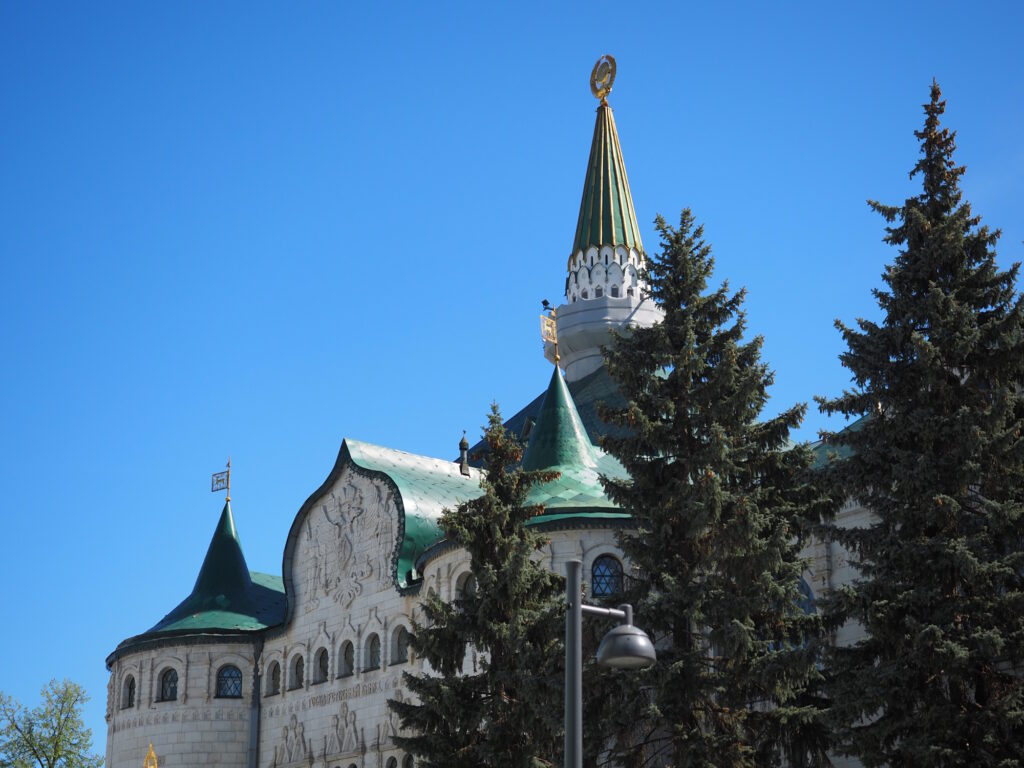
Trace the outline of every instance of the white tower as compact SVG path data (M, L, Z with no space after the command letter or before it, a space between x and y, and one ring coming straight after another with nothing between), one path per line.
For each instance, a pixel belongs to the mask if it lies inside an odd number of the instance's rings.
M615 62L611 56L604 56L598 61L591 76L591 90L600 100L584 185L577 227L568 265L564 305L557 307L556 315L559 356L568 382L579 380L602 366L601 347L609 343L609 333L633 326L649 326L661 320L661 312L646 295L645 287L640 274L646 257L641 240L614 118L606 99L615 76ZM554 347L550 343L545 346L545 355L554 362Z

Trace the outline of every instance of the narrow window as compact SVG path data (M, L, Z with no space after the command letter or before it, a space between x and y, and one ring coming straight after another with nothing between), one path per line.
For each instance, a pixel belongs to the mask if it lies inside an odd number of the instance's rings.
M621 562L616 558L610 555L602 555L595 560L592 569L592 595L596 597L605 596L611 596L622 592L623 584L623 571Z
M588 291L584 288L581 292L581 298L585 300L588 299Z
M218 670L216 684L216 697L221 698L241 698L242 694L242 675L239 669L232 665L225 665Z
M171 668L165 670L160 677L160 692L159 701L174 701L177 697L177 690L178 676L176 670Z
M347 641L342 645L341 658L338 671L338 677L348 677L354 674L354 648L351 641Z
M397 758L391 756L386 763L386 768L398 768Z
M611 297L615 297L615 298L619 297L619 285L611 285L610 291Z
M602 286L597 286L595 289L595 298L599 298L603 296L603 290Z
M606 266L609 264L609 256L606 252L604 262Z
M316 652L315 660L314 683L321 683L327 681L329 674L329 660L328 653L326 648L321 648Z
M414 768L414 760L412 755L408 754L403 758L402 764L402 768Z
M267 692L266 695L268 696L280 694L281 686L281 675L280 664L275 661L271 664L268 675L269 679Z
M302 655L297 655L293 663L289 689L292 690L303 687L304 682L304 661Z
M408 661L409 634L405 627L399 626L394 635L390 663L395 664L404 663Z
M633 297L632 296L634 295L634 291L632 287L628 287L630 288L627 288L627 296Z
M366 670L373 670L379 669L381 664L381 650L379 636L373 633L368 640L366 652Z
M122 708L126 709L134 707L135 703L135 696L136 684L133 676L129 675L124 682L122 696Z

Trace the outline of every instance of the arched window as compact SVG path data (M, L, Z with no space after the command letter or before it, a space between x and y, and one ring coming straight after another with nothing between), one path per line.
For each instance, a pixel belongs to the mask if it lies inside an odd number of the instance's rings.
M394 664L404 663L408 661L409 634L404 626L399 626L393 635L390 659L389 663Z
M414 768L414 760L412 755L408 754L403 758L402 764L402 768Z
M581 298L585 300L588 299L588 293L587 289L583 289L581 292Z
M345 641L342 646L338 670L338 678L354 675L354 647L351 641Z
M315 665L313 683L321 683L327 681L329 674L329 661L328 652L326 648L321 647L317 652L315 656Z
M301 655L297 655L292 664L291 675L289 685L289 691L303 687L304 681L304 660Z
M216 697L221 698L241 698L242 694L242 675L239 669L232 665L225 665L218 670L216 684Z
M135 698L136 684L133 676L129 675L124 682L122 692L122 700L121 705L122 709L126 709L134 707L135 703Z
M476 594L477 588L477 583L473 574L467 571L460 575L457 579L455 593L456 599L472 596Z
M628 287L630 288L627 288L627 296L631 297L634 295L634 291L632 287Z
M396 758L392 756L388 759L386 764L386 768L398 768L398 762Z
M623 571L621 562L612 555L602 555L595 560L592 569L591 594L596 597L609 596L621 593L623 588Z
M618 298L620 293L618 285L612 285L610 288L610 293L611 297Z
M169 668L162 672L160 678L159 701L174 701L177 697L177 693L178 675L175 669Z
M603 287L601 286L596 286L595 289L595 298L599 298L603 296Z
M270 666L268 676L269 678L267 691L266 695L268 696L280 694L281 688L281 675L280 664L275 661Z
M375 670L380 668L381 664L381 648L379 638L377 634L371 634L368 640L366 648L365 667L366 670Z

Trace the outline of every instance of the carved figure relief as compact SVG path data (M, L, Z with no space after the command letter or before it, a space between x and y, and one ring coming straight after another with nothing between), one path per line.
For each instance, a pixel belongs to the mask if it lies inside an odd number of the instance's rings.
M281 766L301 761L312 761L312 755L304 735L304 725L298 722L296 716L292 715L289 725L283 728L281 740L273 752L270 768Z

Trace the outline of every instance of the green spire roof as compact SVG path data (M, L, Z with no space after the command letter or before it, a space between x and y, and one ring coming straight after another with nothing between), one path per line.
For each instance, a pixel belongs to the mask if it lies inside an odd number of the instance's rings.
M257 630L279 623L283 614L283 594L275 579L259 575L254 579L248 569L238 537L229 502L225 504L202 566L191 594L145 634L180 631L227 630Z
M619 140L611 108L603 103L597 110L597 115L576 232L569 263L578 251L585 251L589 246L618 245L633 248L642 253L643 249Z
M610 513L603 516L629 518L605 496L599 474L621 477L624 471L618 462L598 449L591 443L560 371L555 367L522 461L522 469L531 470L549 469L559 471L558 479L533 487L528 496L529 502L544 505L546 513L530 522L539 523L563 517L591 516L595 513Z
M577 467L596 468L597 464L594 447L587 434L571 396L557 366L555 366L545 397L530 435L528 445L523 455L522 466L525 470L553 469L563 467Z

